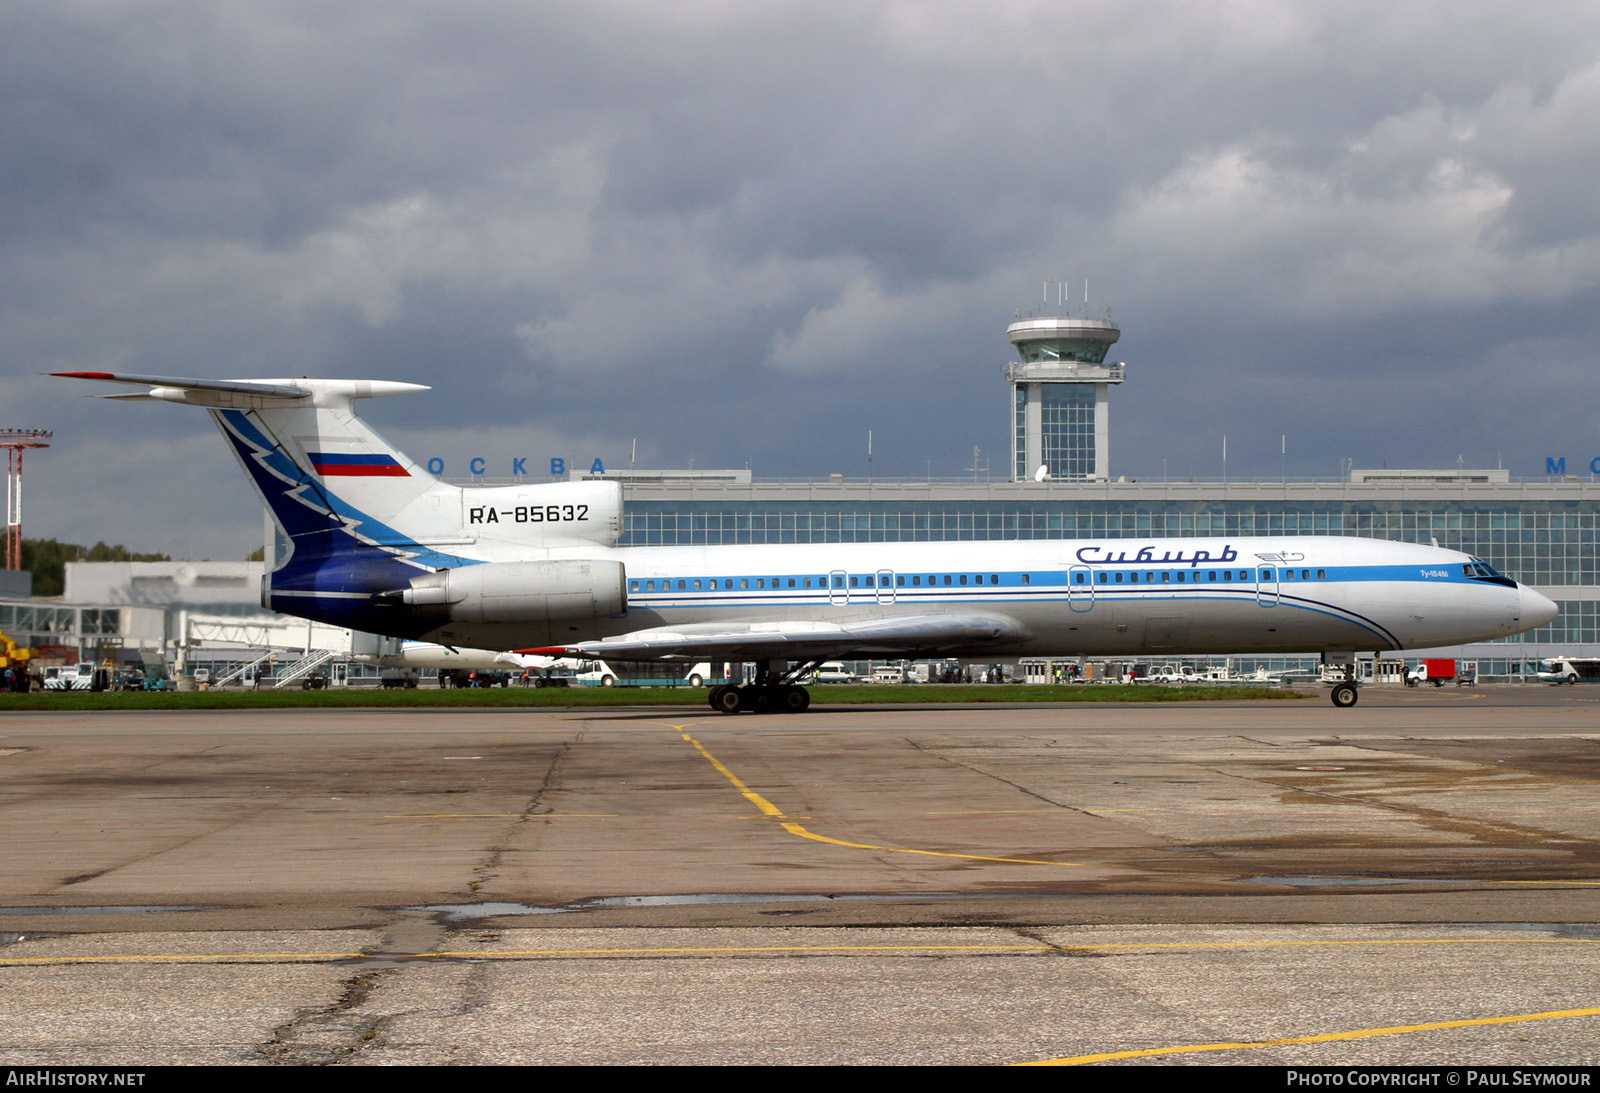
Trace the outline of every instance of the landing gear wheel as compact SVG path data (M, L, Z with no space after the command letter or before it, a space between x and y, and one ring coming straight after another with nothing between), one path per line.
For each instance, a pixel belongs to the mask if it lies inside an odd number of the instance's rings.
M743 696L739 688L728 686L713 690L711 703L714 709L726 714L737 714L743 706Z
M1353 707L1358 701L1358 691L1355 685L1350 683L1341 683L1333 686L1330 697L1332 702L1336 707L1343 708Z
M802 686L791 685L782 689L781 700L779 708L786 712L797 713L806 711L810 704L810 696L808 690Z
M765 686L749 685L737 691L741 697L741 708L760 714L770 712L774 706L773 689Z

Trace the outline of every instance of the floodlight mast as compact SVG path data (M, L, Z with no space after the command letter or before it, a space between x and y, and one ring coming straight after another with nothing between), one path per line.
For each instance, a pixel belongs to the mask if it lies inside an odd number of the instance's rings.
M51 431L30 429L0 429L0 447L7 449L7 517L4 546L4 567L9 570L21 570L22 525L21 514L22 457L24 450L31 448L46 448L50 446L47 441L53 435Z

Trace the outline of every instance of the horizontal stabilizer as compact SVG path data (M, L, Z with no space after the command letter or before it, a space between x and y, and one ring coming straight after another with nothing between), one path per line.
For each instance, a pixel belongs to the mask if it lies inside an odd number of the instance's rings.
M54 376L137 385L156 388L249 395L262 398L296 400L308 397L312 392L307 388L252 381L212 380L101 372L64 372L50 374ZM148 392L141 395L109 397L155 398Z
M136 400L150 400L179 403L217 409L256 409L308 403L325 408L347 407L352 399L389 396L429 390L425 385L393 381L342 379L280 379L217 380L102 372L65 372L51 374L56 376L148 387L145 392L107 397Z

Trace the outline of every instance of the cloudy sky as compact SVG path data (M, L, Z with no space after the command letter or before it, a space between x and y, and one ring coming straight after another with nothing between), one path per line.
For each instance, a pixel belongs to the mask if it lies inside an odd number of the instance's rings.
M1600 320L1600 7L1591 2L1042 2L308 3L246 4L12 0L0 15L0 425L54 428L55 447L28 459L27 534L220 558L241 557L260 542L260 512L203 413L163 405L104 403L41 371L88 369L202 376L350 375L432 383L433 393L363 405L376 424L411 454L463 475L472 456L505 475L515 457L626 464L636 439L639 466L745 466L772 478L865 474L869 428L875 475L960 476L978 448L996 476L1007 473L1006 324L1060 277L1118 320L1129 379L1112 397L1114 475L1218 476L1226 434L1230 475L1336 475L1344 459L1358 466L1496 466L1536 476L1550 454L1582 467L1600 453L1594 364Z

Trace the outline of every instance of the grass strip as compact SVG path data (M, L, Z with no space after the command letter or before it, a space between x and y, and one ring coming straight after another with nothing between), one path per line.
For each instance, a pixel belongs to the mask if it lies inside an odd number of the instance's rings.
M26 694L0 693L0 711L142 711L308 708L563 708L647 706L707 707L707 690L686 688L494 688L389 690L378 688L271 691L222 689L199 692L33 692ZM810 688L814 706L857 704L902 704L1180 702L1280 700L1309 697L1304 693L1277 687L1128 685L821 685Z

